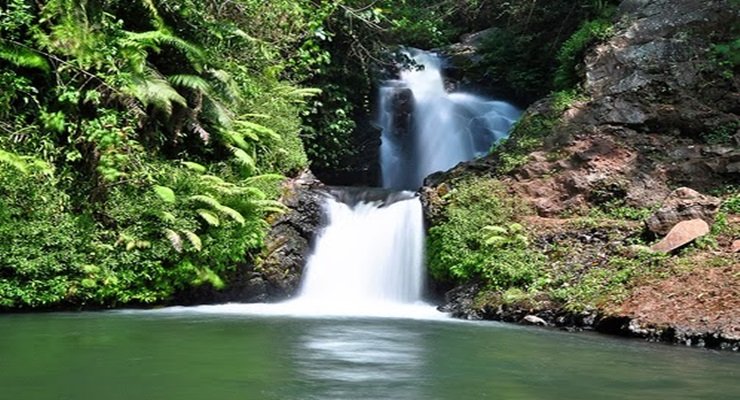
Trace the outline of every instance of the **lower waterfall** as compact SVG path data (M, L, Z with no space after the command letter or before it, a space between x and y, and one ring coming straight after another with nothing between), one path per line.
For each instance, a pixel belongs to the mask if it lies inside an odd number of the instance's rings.
M353 205L343 203L332 198L328 199L325 208L329 223L319 238L313 254L308 261L298 301L319 303L344 302L366 305L382 303L413 303L421 300L424 277L424 234L422 208L419 199L407 191L404 199L388 204L382 201L362 202Z

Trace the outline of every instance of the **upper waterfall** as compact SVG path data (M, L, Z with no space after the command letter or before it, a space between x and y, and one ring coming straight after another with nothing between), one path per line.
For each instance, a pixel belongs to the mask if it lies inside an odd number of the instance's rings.
M512 125L518 118L521 112L514 106L505 102L488 99L464 92L448 93L442 73L443 59L435 53L412 49L406 53L416 64L401 72L400 79L387 81L380 86L378 124L382 128L381 165L383 187L391 189L416 189L422 185L424 178L435 172L450 169L458 163L487 154L492 144L506 137Z

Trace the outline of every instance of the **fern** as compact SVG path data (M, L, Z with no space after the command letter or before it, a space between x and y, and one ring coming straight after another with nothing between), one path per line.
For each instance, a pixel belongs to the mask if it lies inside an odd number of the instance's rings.
M176 196L174 192L171 188L163 186L158 185L154 185L153 188L158 197L167 203L176 203Z
M253 146L245 140L241 133L234 131L227 131L223 133L223 135L226 142L231 144L238 148L249 151L251 151Z
M188 230L182 230L183 233L191 244L197 251L201 251L202 249L202 242L199 236L193 232Z
M237 147L231 146L229 148L238 163L242 166L250 170L256 169L256 164L254 158L252 157L243 150Z
M205 173L208 169L206 167L198 163L187 161L182 161L181 164L183 165L187 168L195 172L201 173Z
M8 43L4 41L0 37L0 59L4 60L18 67L37 69L46 72L50 72L50 67L48 61L39 53L19 46Z
M185 40L171 34L163 30L154 30L156 31L138 32L127 32L126 40L131 44L139 45L157 52L159 52L163 46L168 46L178 50L187 56L188 60L192 62L196 71L200 72L199 66L206 58L205 54L201 49Z
M206 195L193 195L188 198L192 201L197 202L208 205L215 209L217 209L222 206L218 200L210 196Z
M245 179L243 183L250 185L260 181L281 181L287 178L283 175L277 174L261 174L263 175L258 175Z
M288 207L278 201L270 200L256 200L252 202L259 210L263 212L267 212L284 213L288 211Z
M152 18L152 22L155 27L161 30L165 29L165 24L156 7L153 0L141 0L141 2L144 6L149 12Z
M0 164L5 164L15 169L24 175L33 172L38 172L45 175L50 175L54 172L52 166L44 161L34 158L35 157L22 156L0 149Z
M173 86L177 86L189 89L195 91L206 93L210 93L212 90L210 83L204 79L196 75L185 74L169 75L167 79Z
M235 221L241 225L245 225L246 221L242 214L235 210L229 207L225 206L221 206L217 208L219 212L220 212L228 216Z
M281 136L272 129L260 124L255 123L250 121L243 120L239 120L234 122L235 126L241 128L241 132L250 135L249 137L256 141L258 141L263 138L267 138L277 142L282 140Z
M173 88L165 78L155 70L151 68L147 68L144 74L133 77L131 85L127 89L130 93L146 106L152 106L156 109L162 111L165 115L170 116L173 110L173 104L177 104L183 107L187 107L187 102L185 98Z
M167 238L170 242L175 251L179 253L182 252L183 248L183 244L181 236L176 232L173 230L169 229L165 229L165 234Z
M164 211L159 214L159 217L162 221L173 224L177 221L175 215L170 212Z
M220 221L217 215L212 212L208 210L202 209L198 209L196 212L209 225L217 227L220 225Z

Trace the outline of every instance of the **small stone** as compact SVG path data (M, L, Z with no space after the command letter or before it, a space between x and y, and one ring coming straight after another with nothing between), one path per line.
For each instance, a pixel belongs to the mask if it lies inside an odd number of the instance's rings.
M709 225L701 219L694 219L687 221L683 221L675 225L664 239L652 247L653 251L669 252L673 251L709 233Z
M546 321L541 318L538 317L533 315L527 315L522 319L521 323L523 324L530 325L542 326L546 326L548 325Z
M732 243L730 252L733 253L739 253L740 251L740 240L736 240Z

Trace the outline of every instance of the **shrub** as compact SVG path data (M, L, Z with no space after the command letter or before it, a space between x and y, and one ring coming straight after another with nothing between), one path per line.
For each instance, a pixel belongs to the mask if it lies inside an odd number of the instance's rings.
M543 259L541 254L529 248L525 233L520 225L511 223L525 213L525 209L508 196L500 183L489 178L475 178L456 183L456 188L446 195L447 206L444 211L443 222L431 228L429 232L428 257L430 272L434 278L441 280L452 279L460 281L480 279L493 289L504 289L510 287L528 288L539 276Z

